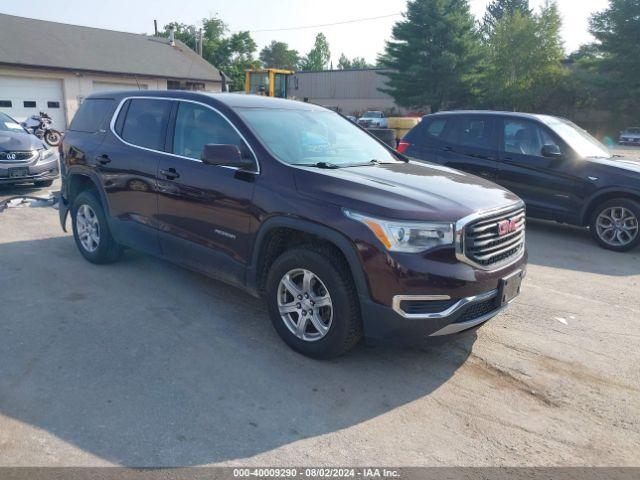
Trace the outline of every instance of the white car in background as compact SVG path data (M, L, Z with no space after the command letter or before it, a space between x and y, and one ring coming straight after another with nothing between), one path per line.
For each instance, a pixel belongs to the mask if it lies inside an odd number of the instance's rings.
M630 127L621 132L619 144L621 145L640 145L640 127Z
M383 112L379 111L367 111L357 120L357 124L365 128L388 128L388 120L385 116Z

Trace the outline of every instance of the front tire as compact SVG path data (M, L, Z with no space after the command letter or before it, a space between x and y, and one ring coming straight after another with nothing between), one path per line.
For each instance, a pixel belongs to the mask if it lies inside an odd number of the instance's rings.
M104 210L94 191L84 191L77 196L73 203L71 211L73 234L78 249L85 259L94 264L105 264L112 263L118 260L122 253L122 248L116 243L111 235Z
M293 349L302 354L313 358L326 359L340 356L354 347L362 337L362 324L357 293L347 265L341 257L331 249L311 245L287 251L275 260L268 273L265 290L267 305L273 326L284 341Z
M596 208L592 217L590 227L594 238L600 246L606 249L619 252L629 251L635 248L640 242L640 204L632 200L625 198L619 198L607 201L600 205Z

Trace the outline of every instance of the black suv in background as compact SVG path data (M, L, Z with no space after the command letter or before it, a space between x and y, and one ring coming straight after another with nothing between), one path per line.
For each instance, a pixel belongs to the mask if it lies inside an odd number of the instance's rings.
M529 216L581 226L589 226L595 239L602 247L617 251L631 250L640 243L640 162L634 162L612 154L607 148L585 131L566 119L543 115L481 111L454 111L429 115L405 136L398 147L399 151L413 158L444 165L480 176L513 191L525 201Z
M118 260L124 246L141 250L239 286L265 299L275 329L292 348L309 356L328 357L346 352L364 336L380 340L410 339L421 342L475 329L504 309L518 294L526 266L524 205L516 195L487 181L447 168L410 161L336 113L310 104L257 96L228 94L210 95L185 92L121 92L91 96L83 102L63 140L61 219L63 229L70 210L75 243L86 260L99 264Z

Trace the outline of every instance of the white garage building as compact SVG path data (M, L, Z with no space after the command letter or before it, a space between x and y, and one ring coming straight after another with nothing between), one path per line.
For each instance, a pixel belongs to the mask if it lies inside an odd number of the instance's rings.
M20 121L43 110L53 118L56 129L65 130L82 100L92 92L121 89L141 89L219 91L225 90L225 78L222 73L181 42L171 45L168 39L150 36L77 26L0 14L0 110Z

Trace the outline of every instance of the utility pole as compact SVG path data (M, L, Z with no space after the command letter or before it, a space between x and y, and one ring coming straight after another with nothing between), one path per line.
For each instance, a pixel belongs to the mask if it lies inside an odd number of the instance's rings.
M201 29L199 30L198 43L198 53L202 58L203 54L203 30Z
M158 20L154 19L154 28L155 36L158 36L158 26L157 21Z

